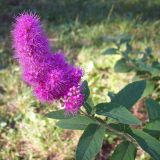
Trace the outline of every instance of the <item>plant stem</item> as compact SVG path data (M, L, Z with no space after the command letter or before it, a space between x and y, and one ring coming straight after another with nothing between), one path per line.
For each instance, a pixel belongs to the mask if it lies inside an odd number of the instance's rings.
M133 143L137 146L139 146L135 140L135 139L131 137L131 136L126 133L122 132L124 133L122 133L114 129L110 126L108 124L107 125L105 121L98 117L93 116L89 115L83 111L81 110L79 110L81 113L93 120L97 120L100 124L104 125L106 128L107 129L111 132L112 132L117 135L127 140L128 141L132 142Z

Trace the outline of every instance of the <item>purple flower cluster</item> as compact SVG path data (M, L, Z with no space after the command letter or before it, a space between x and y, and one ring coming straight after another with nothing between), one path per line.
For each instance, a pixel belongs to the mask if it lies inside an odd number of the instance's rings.
M33 88L34 93L39 100L43 102L50 102L61 99L63 100L63 104L67 112L72 113L77 113L78 109L80 108L84 101L84 96L81 92L80 82L83 75L82 69L75 67L67 62L63 54L59 52L53 54L50 48L48 40L43 30L38 16L34 14L30 13L24 13L16 18L16 21L13 26L12 34L13 42L13 47L15 52L14 56L18 60L23 72L23 80Z

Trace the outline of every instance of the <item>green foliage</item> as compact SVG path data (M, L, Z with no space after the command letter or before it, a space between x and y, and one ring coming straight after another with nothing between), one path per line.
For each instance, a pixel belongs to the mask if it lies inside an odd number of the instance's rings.
M61 110L53 111L46 114L47 117L53 119L67 119L72 117L72 115L67 115L65 114L65 110L63 109Z
M116 103L126 107L129 111L133 106L141 97L144 91L146 84L146 82L144 81L137 81L132 83L131 83L126 86L120 91L118 92L112 100L113 103Z
M88 86L88 82L86 80L84 81L83 82L81 86L82 88L82 92L85 96L85 102L87 100L90 94L90 91Z
M136 149L135 145L127 141L124 141L118 145L115 150L113 154L112 155L111 160L135 160L136 154Z
M146 124L143 130L154 137L159 138L160 136L160 119L156 120L155 120Z
M79 130L83 130L91 123L99 123L95 120L82 115L77 115L77 116L67 119L61 120L56 123L58 127L59 126L61 128L66 129Z
M126 131L127 133L127 131L129 127L130 126L125 124L119 123L110 123L108 124L109 126L110 127L119 132L125 133Z
M108 92L108 97L109 95L110 100L113 100L116 95L116 94L112 92Z
M115 72L119 72L124 73L131 71L133 69L129 66L128 66L124 58L123 58L119 60L118 60L115 65L114 68Z
M105 55L112 55L116 54L117 49L115 48L110 48L106 50L102 53Z
M85 100L84 107L87 111L80 110L82 115L79 114L74 117L65 118L61 115L65 113L63 110L52 112L48 114L50 118L61 119L56 125L64 129L81 130L85 130L81 137L78 144L76 154L76 160L86 160L93 159L97 155L101 148L104 137L105 132L115 134L125 140L117 146L110 160L134 160L136 155L137 147L137 143L145 151L150 154L153 159L158 160L160 159L160 143L158 139L160 134L160 125L159 104L152 100L153 99L148 99L146 102L150 120L144 127L142 130L141 121L138 119L129 111L133 106L141 97L144 91L146 86L146 82L144 81L136 81L131 83L127 85L123 88L118 93L111 96L111 102L107 103L101 103L97 104L94 108L95 109L95 113L91 111L89 112L86 108L85 104L87 101L89 96L89 89L86 81L83 84L83 88L86 89L87 87L87 92L82 92L88 96ZM111 119L115 120L119 123L108 123ZM134 129L132 125L139 125L140 129ZM105 119L101 117L98 116L105 116Z
M142 123L126 109L127 108L119 104L113 103L101 103L96 106L96 112L97 114L106 116L114 119L121 123L126 124L139 125Z
M160 104L151 99L149 99L146 101L146 105L148 112L149 120L152 121L159 119L160 119Z
M92 114L94 107L94 105L92 99L89 97L84 103L84 107L88 114Z
M83 81L81 88L82 86L82 92L85 96L85 98L84 107L88 114L91 114L92 111L94 106L93 105L92 99L89 97L90 93L89 87L88 86L88 82L87 81Z
M154 137L159 138L160 136L160 107L159 103L158 103L151 99L147 99L146 101L146 105L148 112L149 122L145 125L144 130L144 131L148 133Z
M146 97L150 95L154 92L155 88L155 83L152 81L147 80L146 83L146 89L145 89L142 97Z
M156 57L153 54L152 48L148 47L141 51L140 49L134 49L134 48L131 43L132 39L134 39L125 34L121 34L121 35L110 38L109 41L113 43L116 47L116 51L111 53L117 55L118 53L121 57L116 63L114 67L115 72L120 73L124 73L133 72L135 73L135 77L133 79L137 78L140 79L144 79L148 80L147 88L146 89L145 96L151 95L156 93L157 95L157 100L160 96L159 93L158 93L156 88L158 87L159 89L160 69L160 64ZM106 52L107 55L107 51L111 51L114 49L112 48L108 48Z
M143 150L144 150L152 156L154 160L159 160L160 158L160 142L153 137L146 133L140 130L136 129L131 129L128 133L136 140Z
M76 156L76 160L89 160L94 158L100 150L103 142L103 140L105 133L105 127L101 125L95 124L90 124L85 130L80 139L77 147Z
M152 156L156 160L160 159L160 142L155 138L159 138L160 130L159 125L160 127L159 114L159 104L149 98L146 103L149 114L150 122L146 124L143 130L137 129L132 128L132 125L141 125L141 121L138 119L129 111L135 103L139 100L143 93L145 89L146 85L146 81L136 81L127 85L121 90L116 94L111 95L111 102L107 103L100 103L95 106L95 113L92 113L87 110L85 104L84 105L86 112L81 113L85 115L78 115L75 117L66 119L62 116L63 117L59 116L65 112L61 110L56 112L52 112L49 117L58 119L58 118L62 119L57 124L60 128L71 129L85 130L81 137L78 144L77 148L76 157L77 160L81 159L84 160L93 159L97 155L101 148L104 136L105 130L109 133L110 132L119 136L127 140L118 145L113 154L111 158L113 160L119 159L122 160L134 160L135 158L137 147L136 149L137 142L141 147L141 148ZM85 102L86 103L88 99L89 95L89 90L88 86L86 82L83 83L83 87L85 90L87 85L87 92L83 93L88 96ZM111 118L115 120L119 123L106 123ZM105 120L98 117L95 115L101 115L106 117Z

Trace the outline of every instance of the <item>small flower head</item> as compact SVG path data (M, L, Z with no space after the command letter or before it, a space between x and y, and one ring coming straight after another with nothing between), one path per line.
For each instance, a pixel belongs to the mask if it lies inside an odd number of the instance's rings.
M84 101L84 96L81 92L81 90L80 86L72 86L74 87L70 88L67 94L67 95L64 96L64 106L67 113L69 113L76 114L81 106L83 105Z

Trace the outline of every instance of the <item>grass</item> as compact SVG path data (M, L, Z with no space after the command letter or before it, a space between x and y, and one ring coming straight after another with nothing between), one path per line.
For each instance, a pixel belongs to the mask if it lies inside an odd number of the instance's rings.
M126 1L118 0L99 0L101 1L91 0L84 1L76 0L51 1L37 0L29 1L19 0L8 0L0 3L1 16L0 17L0 99L0 159L7 160L15 160L24 159L29 160L33 159L64 160L70 160L74 159L74 155L77 142L81 132L65 131L55 126L55 121L45 118L44 115L49 111L57 109L59 105L57 102L51 105L41 104L35 99L30 88L21 81L21 73L20 69L12 56L10 33L13 16L24 10L36 11L40 16L50 40L53 50L61 49L65 51L67 57L70 61L79 65L85 70L86 74L84 78L88 80L94 102L95 103L108 100L107 92L112 91L116 92L128 82L132 80L132 74L126 76L126 74L118 74L113 71L114 62L120 58L117 56L109 57L101 55L104 50L113 44L105 41L106 36L113 36L125 33L134 36L132 43L134 47L143 49L148 46L152 47L155 54L159 55L160 19L160 0L149 1L139 0L130 0ZM148 159L143 154L136 159L141 160ZM112 136L110 141L113 141Z

